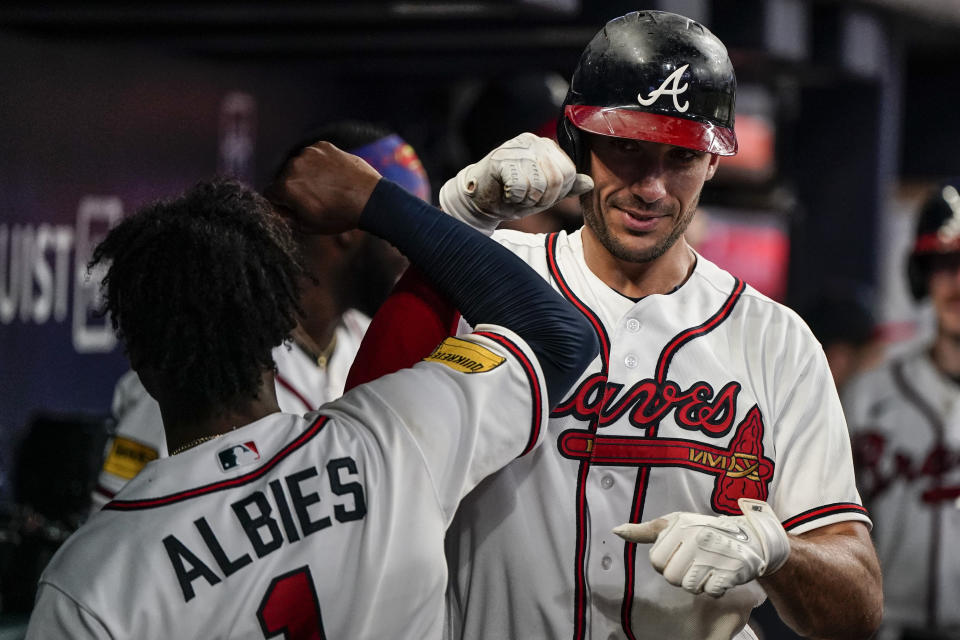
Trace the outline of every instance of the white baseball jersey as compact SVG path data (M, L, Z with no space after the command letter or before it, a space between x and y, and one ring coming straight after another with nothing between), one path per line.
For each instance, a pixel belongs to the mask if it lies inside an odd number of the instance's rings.
M937 369L929 354L929 346L920 347L852 380L844 390L844 404L853 438L860 490L876 522L873 535L884 576L884 627L895 629L905 626L930 629L951 627L960 632L960 551L956 545L960 539L960 387Z
M545 446L492 476L464 501L448 535L450 636L470 639L539 638L578 640L754 637L746 626L751 610L766 598L756 581L736 587L719 598L692 594L668 583L650 565L647 545L627 544L610 531L618 524L648 520L675 511L739 515L737 497L750 497L768 501L789 532L798 533L845 520L869 521L856 489L846 424L823 351L800 317L699 256L691 277L675 292L634 301L610 289L585 265L580 233L536 235L499 231L493 236L543 275L593 323L601 342L601 354L552 413Z
M27 638L245 639L283 637L290 640L411 638L417 640L442 637L447 572L443 554L443 536L461 498L488 474L530 451L543 438L548 410L540 369L526 343L507 329L486 325L470 336L446 339L423 363L359 387L305 417L276 413L178 455L153 461L64 544L43 573Z
M147 392L134 371L129 371L118 381L114 392L112 412L117 421L115 432L106 445L103 465L92 498L92 509L97 510L105 504L150 461L168 454L159 406ZM352 309L344 313L335 331L336 347L325 367L318 366L316 361L295 344L286 343L274 348L272 354L277 370L275 381L278 404L282 411L302 415L340 396L343 392L348 372L370 320L365 314Z

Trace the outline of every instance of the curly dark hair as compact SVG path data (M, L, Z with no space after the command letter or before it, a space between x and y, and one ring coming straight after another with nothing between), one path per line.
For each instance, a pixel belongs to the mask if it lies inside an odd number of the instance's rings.
M233 180L216 179L199 183L178 198L151 203L117 225L95 249L89 267L110 263L102 283L103 313L108 313L134 369L146 367L159 374L168 389L198 408L235 407L249 399L256 398L263 371L275 368L270 349L284 341L300 314L298 280L304 270L287 224L276 214L265 199Z

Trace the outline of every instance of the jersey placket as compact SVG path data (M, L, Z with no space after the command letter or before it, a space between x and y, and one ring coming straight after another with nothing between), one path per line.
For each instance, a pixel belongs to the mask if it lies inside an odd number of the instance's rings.
M591 639L598 640L621 638L634 638L628 603L632 602L632 592L637 545L626 544L611 532L620 523L639 518L642 514L642 496L637 494L646 486L649 469L628 462L622 465L594 464L587 482L587 498L589 506L591 535L587 571L592 606ZM621 392L640 379L651 377L656 365L656 352L641 348L640 333L643 326L643 309L648 301L641 301L616 323L612 338L607 380L622 386ZM629 410L606 425L602 416L598 436L640 436L648 433L629 425ZM597 605L601 602L610 603L605 610Z

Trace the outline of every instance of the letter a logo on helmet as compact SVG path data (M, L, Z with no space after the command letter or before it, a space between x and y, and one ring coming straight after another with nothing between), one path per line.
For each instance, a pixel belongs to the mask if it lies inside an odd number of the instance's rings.
M665 94L672 95L675 107L678 112L685 112L689 106L688 100L681 106L678 101L678 96L686 91L689 85L687 82L681 87L678 86L683 74L690 65L684 65L677 69L665 79L659 88L650 93L649 97L645 99L642 94L638 94L637 100L641 105L648 106L652 105L659 97ZM672 82L673 86L670 90L666 87Z
M587 45L574 72L558 126L558 143L582 167L581 132L667 144L720 155L734 155L738 149L734 128L736 81L733 67L724 44L704 26L686 17L664 11L644 11L631 13L610 21Z

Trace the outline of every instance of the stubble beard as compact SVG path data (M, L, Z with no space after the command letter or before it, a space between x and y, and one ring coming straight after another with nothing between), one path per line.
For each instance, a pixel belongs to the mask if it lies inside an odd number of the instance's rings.
M611 232L603 216L595 210L592 197L594 192L588 192L580 196L580 201L585 223L608 252L613 256L621 261L634 263L645 263L653 261L665 254L685 232L693 218L699 202L700 193L692 200L688 208L680 217L672 230L662 241L647 249L633 249L625 245Z

